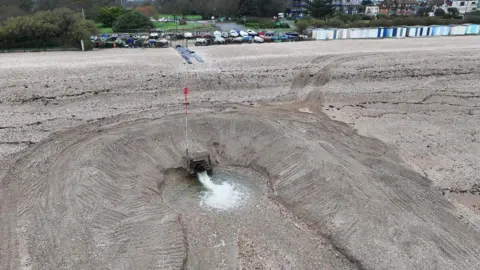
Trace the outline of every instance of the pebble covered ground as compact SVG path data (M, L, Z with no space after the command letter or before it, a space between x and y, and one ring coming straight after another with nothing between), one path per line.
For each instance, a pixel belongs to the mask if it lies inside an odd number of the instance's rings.
M206 62L186 65L174 49L123 49L86 52L0 54L0 269L20 268L162 268L217 269L281 269L395 268L474 269L479 266L479 161L480 94L478 89L480 53L477 37L377 40L237 45L194 48ZM183 134L183 87L190 87L192 148L209 150L221 166L246 175L256 199L244 208L243 215L222 215L199 208L195 196L180 196L190 189L178 169L178 160L186 145Z

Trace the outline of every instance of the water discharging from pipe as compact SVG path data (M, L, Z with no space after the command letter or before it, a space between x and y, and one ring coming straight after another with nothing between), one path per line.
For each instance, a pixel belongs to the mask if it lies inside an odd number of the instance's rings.
M197 174L199 180L203 185L206 189L206 191L202 193L201 201L201 205L205 205L209 207L214 208L218 210L227 210L236 207L240 205L245 195L240 189L237 185L225 181L219 184L214 183L206 172L202 172Z

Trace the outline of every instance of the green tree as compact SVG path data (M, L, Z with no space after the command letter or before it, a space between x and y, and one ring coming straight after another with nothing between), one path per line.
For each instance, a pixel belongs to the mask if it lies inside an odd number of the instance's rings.
M270 18L280 12L284 12L288 6L286 0L206 0L153 0L152 6L153 4L160 14L189 14L200 15L207 18L214 15L218 17L240 17L244 16L253 17L268 17Z
M25 10L23 10L20 6L16 5L1 5L0 3L0 24L7 19L13 17L26 15L27 14Z
M457 15L459 14L459 10L457 8L453 7L454 8L448 8L447 10L449 14L453 15Z
M133 11L129 11L117 18L112 27L114 32L124 32L133 29L139 29L152 28L154 27L152 22L151 22L149 18L137 12Z
M272 4L272 0L258 0L258 8L260 13L259 15L263 17L269 17L273 15L278 15L278 12L281 12L281 8L279 11L278 9L274 11L273 9L275 9L270 5Z
M242 16L247 16L260 17L260 5L259 0L240 0L239 5L239 15Z
M330 27L341 28L345 27L345 23L342 20L338 19L331 19L329 20L328 20L326 24Z
M157 9L156 11L155 7L148 5L143 5L145 6L140 6L135 8L135 12L136 11L144 15L145 16L149 17L153 17L158 14Z
M392 21L390 20L384 19L381 19L377 20L373 20L370 22L370 26L375 27L385 27L392 26Z
M370 26L370 23L368 21L364 21L360 20L359 21L355 21L348 24L348 27L354 28L361 27L366 27Z
M28 12L32 11L33 7L34 7L34 3L33 0L23 0L20 4L19 6L23 11Z
M96 18L97 18L97 21L102 23L104 27L112 27L113 23L121 16L125 14L128 11L124 8L119 6L111 6L109 7L103 7L98 10Z
M312 19L308 21L311 26L317 27L315 28L320 28L325 27L326 23L325 20L321 19L323 20L316 19Z
M435 16L443 16L447 13L441 8L437 8L434 13Z
M371 0L362 0L361 5L364 6L371 6L373 5L373 1Z
M301 34L303 34L306 29L308 28L309 24L307 21L303 20L300 20L295 24L297 32Z
M15 17L7 21L0 29L0 42L0 47L8 49L23 48L43 48L55 46L71 46L80 47L80 40L84 40L87 49L91 48L91 44L88 37L96 33L97 30L93 22L83 19L81 13L76 13L68 9L56 9L52 11L41 11L32 15Z
M278 15L279 12L285 12L285 1L277 0L238 0L238 10L234 11L234 15L241 16L264 17L269 17L273 16ZM225 2L235 3L235 0L226 0Z
M308 3L306 7L312 17L317 18L323 18L333 14L333 8L332 10L331 0L312 0L314 1Z
M427 7L422 7L418 8L418 9L416 13L419 16L424 16L428 15L428 12L430 12L430 9Z

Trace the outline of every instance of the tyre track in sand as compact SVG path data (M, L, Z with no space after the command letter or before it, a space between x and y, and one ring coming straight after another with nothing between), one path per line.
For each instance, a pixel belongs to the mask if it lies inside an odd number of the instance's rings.
M432 191L427 180L405 168L386 154L385 146L369 138L364 138L353 133L347 125L340 124L325 117L268 107L255 109L240 108L224 114L195 113L192 117L189 133L194 135L189 144L192 151L222 147L222 155L217 158L223 164L257 169L271 180L269 196L310 229L306 232L299 231L302 239L314 231L319 239L304 240L306 245L327 244L326 250L311 249L302 251L301 260L295 262L296 267L318 268L320 262L324 268L350 267L365 268L394 266L405 269L437 262L438 269L469 268L465 261L476 262L480 240L473 232L450 213L452 206ZM18 223L25 225L25 234L16 236L26 244L33 268L89 268L110 265L117 269L173 268L190 267L199 261L198 254L210 254L211 262L205 261L200 265L216 268L222 255L213 248L219 244L214 242L200 251L206 232L222 228L226 251L235 252L235 241L244 241L256 246L252 263L267 265L286 252L301 252L288 249L288 245L297 245L294 234L285 234L282 242L273 242L279 253L275 256L272 249L257 242L255 236L268 242L270 232L259 217L272 215L273 208L266 207L249 214L238 224L252 236L237 239L233 234L238 228L226 220L205 220L200 213L190 212L188 193L172 193L162 200L161 191L185 184L181 178L173 178L158 192L159 181L164 181L163 171L179 164L185 142L182 135L184 124L181 115L152 120L142 120L105 127L92 124L58 135L59 145L51 140L26 153L21 164L7 175L19 179L11 186L28 197L19 204L20 215ZM269 220L273 226L291 226L274 220ZM293 264L293 257L282 258L284 264ZM50 156L46 162L37 162L39 156ZM228 264L232 267L239 264L228 257ZM17 237L3 233L8 242ZM381 254L386 250L391 253L387 260ZM105 122L122 122L116 118ZM253 231L264 232L263 238ZM293 127L281 127L289 122ZM414 244L416 252L411 253ZM240 262L249 265L248 260Z
M139 74L125 71L126 78L116 81L112 72L118 66L98 68L99 75L107 72L113 91L77 96L83 89L65 90L62 84L54 87L25 88L20 83L3 91L6 103L0 106L5 111L2 126L19 128L1 129L1 135L17 134L11 142L30 142L30 134L48 126L49 132L65 130L40 142L44 137L31 138L36 143L22 153L0 182L0 269L113 268L117 269L192 268L197 263L205 269L249 267L255 265L265 268L288 266L295 269L379 268L384 269L475 269L479 264L480 242L477 232L455 216L453 206L432 188L429 180L405 167L390 146L377 140L360 136L348 125L330 119L321 113L323 104L335 104L335 113L350 109L349 103L383 111L428 97L432 107L439 103L478 106L472 86L476 81L474 72L479 50L462 51L473 42L460 38L465 43L447 55L434 52L436 45L427 44L424 53L421 47L410 53L374 54L321 56L312 61L311 50L291 50L294 59L274 53L258 66L258 55L240 63L229 58L189 72L198 103L192 105L190 128L192 151L208 149L223 166L244 167L262 174L252 186L264 192L238 217L214 215L199 207L195 198L188 198L188 185L180 174L168 177L166 172L179 167L179 159L185 149L183 115L159 116L182 111L171 106L181 99L176 96L179 74L186 71L170 61L158 78L173 78L162 83ZM246 102L254 105L255 101L272 99L295 103L279 107L247 108L240 105L214 105L223 102ZM442 68L442 58L452 65L459 80L449 81L448 69ZM65 96L54 104L28 99L35 96L41 97ZM55 67L43 73L28 69L39 80L59 70ZM207 60L217 58L224 47L204 52ZM3 76L25 75L24 70L11 68ZM86 70L65 70L71 76L84 71L87 77L98 76ZM461 88L469 89L467 98L454 97ZM392 52L391 43L374 41ZM43 112L32 121L17 117L31 117L37 111ZM442 95L435 95L433 86L442 88ZM442 127L444 115L433 122ZM219 80L215 78L223 67L226 71ZM101 83L88 90L106 89ZM281 51L289 45L272 44ZM368 130L379 128L382 124L368 125ZM307 42L294 45L311 48ZM381 102L373 104L361 103L369 100ZM89 124L72 128L83 121ZM241 47L247 55L250 47ZM409 63L403 67L394 61ZM210 94L220 95L210 101ZM291 219L302 224L299 229ZM321 47L331 43L314 43ZM465 145L475 150L475 144ZM443 42L457 44L450 39Z
M20 214L18 224L26 224L25 235L17 237L26 241L34 269L55 268L70 268L85 267L94 268L99 265L110 265L117 269L145 269L150 268L165 269L180 268L185 256L185 250L182 231L175 215L169 216L156 199L151 198L140 185L146 182L132 181L141 177L130 174L128 170L133 167L150 170L150 177L142 178L156 188L156 165L149 166L147 158L143 157L139 151L132 151L121 140L114 143L112 147L102 147L96 138L87 137L68 146L59 153L65 159L55 159L48 167L48 172L29 181L19 182L21 190L26 190L26 199L19 203ZM130 156L123 155L124 160L120 161L131 166L118 166L114 163L104 164L100 160L108 160L119 153L114 150L117 143L127 148L122 150L131 152ZM99 148L88 145L99 143L103 155L94 166L87 165L98 157ZM77 154L86 148L91 150L81 157ZM71 254L83 254L81 259L72 259ZM101 258L116 258L105 262ZM6 265L5 269L11 269L16 267ZM16 237L4 237L13 241ZM83 166L77 164L88 164Z

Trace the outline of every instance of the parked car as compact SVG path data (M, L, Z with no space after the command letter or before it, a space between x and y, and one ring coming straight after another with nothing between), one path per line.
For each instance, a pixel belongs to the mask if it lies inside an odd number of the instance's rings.
M257 32L254 31L250 29L247 30L248 35L253 36L257 36Z
M216 36L214 40L214 43L217 44L225 44L226 42L226 41L223 37L219 36Z
M119 37L119 39L126 41L127 40L131 37L131 35L127 33L123 33L125 34L120 34Z
M245 42L252 42L253 41L253 37L249 36L244 36L243 38L242 36L242 41Z
M130 46L128 47L133 47L135 42L135 39L132 37L130 37L130 38L126 40L126 44Z
M263 43L264 41L264 39L258 36L254 36L253 38L254 42L259 43Z
M195 46L207 46L208 44L207 39L205 38L197 38L195 42Z
M209 33L204 33L206 34L202 35L202 37L207 38L213 38L214 36L213 35Z
M300 39L300 38L298 33L288 32L290 33L285 33L285 37L290 40L294 40L296 41Z
M242 43L243 41L243 37L236 37L234 38L233 38L232 42L237 43Z
M116 45L116 47L123 47L124 43L124 41L122 39L118 38L114 41Z
M257 36L263 39L265 43L266 42L273 42L274 40L272 36L260 35L261 36Z
M185 38L184 34L178 33L176 34L172 33L170 34L166 34L164 37L164 38L172 40L179 39L183 39Z
M229 33L230 36L233 37L238 37L239 35L239 33L237 31L233 30L232 29Z
M105 45L104 41L97 40L95 43L95 48L104 48L105 46Z
M150 33L149 39L151 39L155 40L159 38L159 34L157 33Z
M158 39L156 45L156 47L168 47L169 43L170 42L166 39L164 38L160 38L162 39Z

